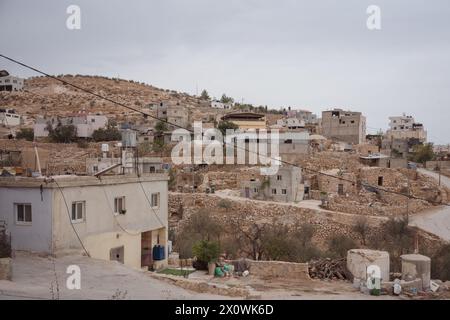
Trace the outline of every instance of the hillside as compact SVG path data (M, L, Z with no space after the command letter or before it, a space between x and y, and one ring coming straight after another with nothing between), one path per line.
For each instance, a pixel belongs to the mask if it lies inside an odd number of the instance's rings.
M89 112L95 113L100 112L108 116L113 117L120 121L125 120L132 121L143 118L138 113L131 111L67 85L47 77L33 77L25 80L25 91L9 93L0 92L0 106L14 108L19 113L27 117L27 124L31 124L34 119L38 116L46 115L50 116L57 115L67 115L84 109ZM114 79L98 76L65 75L58 77L61 79L137 109L145 110L145 112L151 113L147 105L162 102L160 101L177 103L200 112L200 114L211 110L205 102L193 96L171 90L166 90L142 83L120 79Z

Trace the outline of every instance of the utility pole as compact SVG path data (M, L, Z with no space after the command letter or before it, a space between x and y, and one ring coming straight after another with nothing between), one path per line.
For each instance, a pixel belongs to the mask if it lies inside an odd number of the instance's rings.
M410 180L408 175L407 178L408 187L407 196L407 202L406 219L406 220L409 225L409 207L410 191Z

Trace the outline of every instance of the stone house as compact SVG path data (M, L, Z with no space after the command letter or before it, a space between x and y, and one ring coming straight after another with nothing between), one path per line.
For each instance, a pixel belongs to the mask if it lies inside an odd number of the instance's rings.
M283 202L297 202L303 200L304 194L304 186L302 183L302 179L301 168L292 166L284 166L279 168L277 173L269 176L265 180L251 179L248 181L242 181L241 186L241 196L248 198L262 200L267 200Z
M360 144L365 141L366 131L366 119L361 112L349 111L345 111L341 109L335 109L322 112L321 126L322 134L327 138L354 144Z
M354 173L338 169L330 169L332 170L321 171L322 174L317 175L317 179L318 185L319 190L328 194L335 194L339 195L354 194L358 191L357 181L357 177ZM336 177L340 177L342 179L334 178Z

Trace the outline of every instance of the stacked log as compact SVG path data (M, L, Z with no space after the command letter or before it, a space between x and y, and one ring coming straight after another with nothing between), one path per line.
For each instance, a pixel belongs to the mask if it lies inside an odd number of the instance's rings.
M324 259L312 260L309 264L309 274L311 278L316 279L341 280L351 280L352 277L346 266L346 259L344 258L337 259L323 258Z

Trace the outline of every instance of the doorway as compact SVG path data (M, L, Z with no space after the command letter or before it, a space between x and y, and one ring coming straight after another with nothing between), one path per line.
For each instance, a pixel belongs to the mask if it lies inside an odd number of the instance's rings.
M141 267L150 267L153 265L152 252L152 231L149 231L141 233Z

